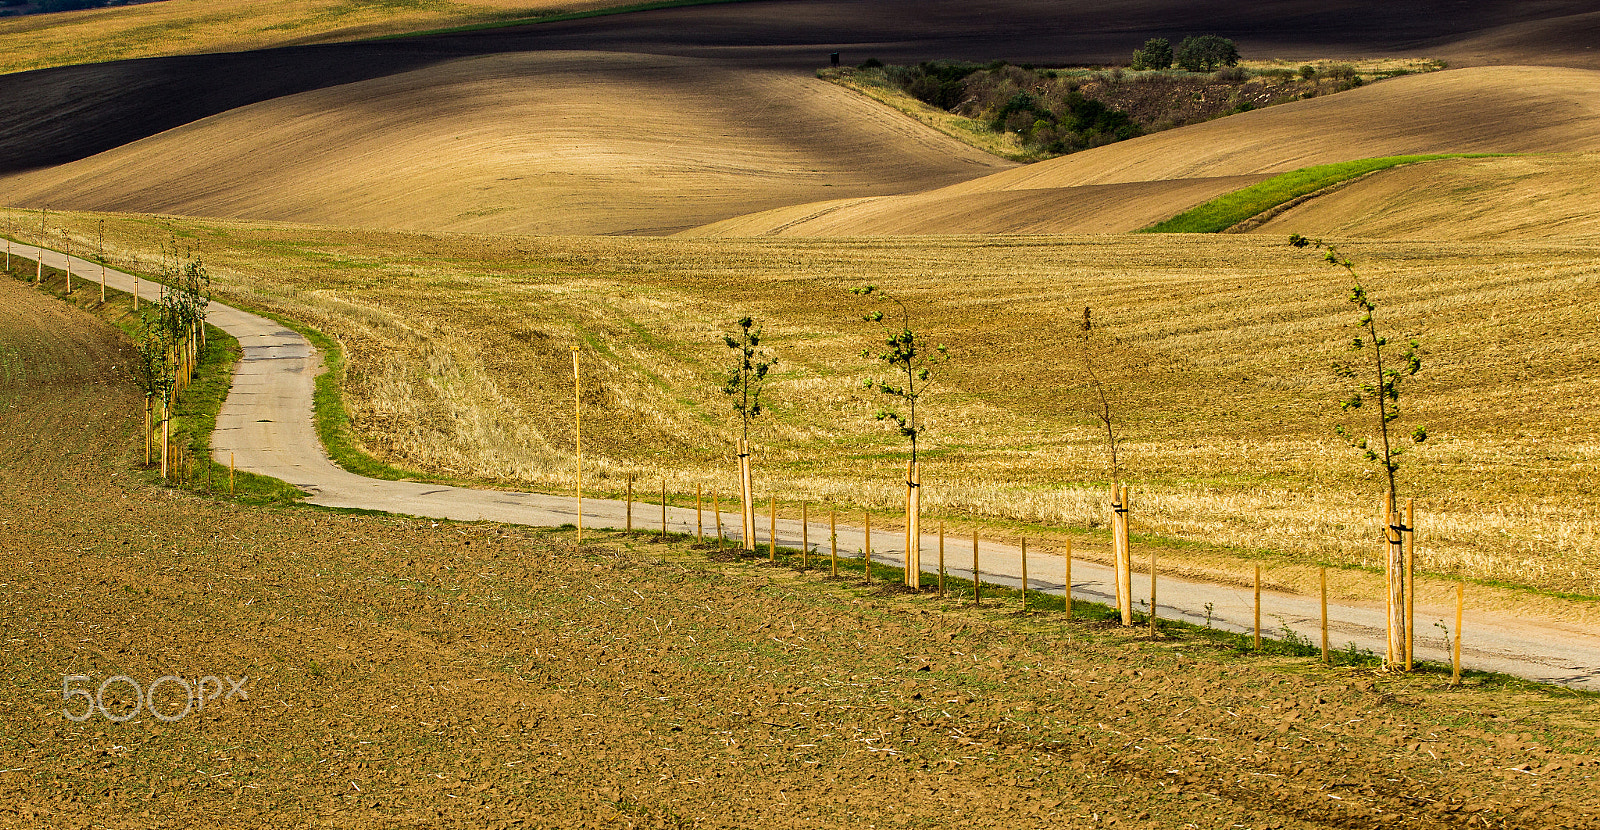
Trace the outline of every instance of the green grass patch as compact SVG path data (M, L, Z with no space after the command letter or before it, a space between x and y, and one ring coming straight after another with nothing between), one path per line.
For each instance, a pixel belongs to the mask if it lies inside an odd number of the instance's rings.
M344 370L344 353L339 343L316 329L278 315L258 310L250 310L256 314L266 317L305 337L323 354L324 371L315 378L313 404L314 422L320 440L333 461L346 470L366 477L391 480L445 481L423 473L393 466L364 452L358 447L343 400L340 381Z
M748 0L656 0L652 1L577 12L559 12L530 16L521 16L503 20L389 35L369 39L376 41L462 33L494 29L585 19L673 8L746 2Z
M1216 198L1140 231L1146 233L1218 233L1290 201L1330 186L1374 172L1403 165L1452 158L1477 158L1492 157L1496 154L1433 154L1372 158L1304 168L1279 175L1265 181Z

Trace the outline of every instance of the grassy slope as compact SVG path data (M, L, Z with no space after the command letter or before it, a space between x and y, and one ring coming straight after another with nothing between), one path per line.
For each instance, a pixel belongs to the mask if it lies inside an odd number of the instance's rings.
M1404 165L1443 159L1482 156L1440 155L1412 155L1358 160L1310 167L1277 175L1270 179L1211 200L1142 230L1151 233L1218 233L1298 198L1370 173Z
M788 498L892 506L899 442L869 417L878 404L858 389L872 369L856 355L875 337L845 289L868 278L909 298L928 335L957 350L929 406L928 505L949 519L1022 520L1098 534L1104 516L1094 484L1105 472L1068 328L1086 304L1123 343L1115 380L1139 493L1141 532L1284 556L1281 562L1375 563L1368 504L1376 490L1373 472L1331 435L1340 381L1318 368L1344 356L1347 286L1316 260L1271 238L1159 236L1008 240L976 239L768 242L424 236L186 221L173 226L213 264L224 292L315 326L345 344L351 420L367 451L400 465L527 486L566 487L571 475L570 426L557 402L570 392L570 343L582 343L589 389L586 441L594 485L616 490L625 476L667 477L674 490L727 486L726 409L712 382L726 360L717 332L741 311L761 317L782 363L769 393L773 414L759 429L763 485ZM1588 247L1477 245L1442 253L1433 245L1347 243L1381 306L1384 325L1421 337L1429 356L1403 423L1426 423L1434 438L1406 458L1406 490L1422 499L1427 571L1596 595L1592 471L1600 432L1573 402L1596 393L1590 310L1600 296ZM161 221L112 217L106 230L118 253L153 249L169 232ZM1205 571L1238 579L1240 563L1199 549L1185 553ZM1548 390L1538 397L1519 393L1521 383Z
M25 370L0 379L0 477L0 622L9 637L0 664L0 823L64 826L118 818L145 827L225 813L242 826L419 824L472 825L562 815L571 826L860 827L959 822L977 828L1015 827L1020 814L1055 825L1325 828L1391 814L1424 830L1478 823L1548 829L1594 822L1600 714L1592 700L1469 676L1465 689L1445 690L1434 675L1400 678L1276 657L1244 657L1182 634L1153 641L1083 621L873 591L779 568L714 562L682 545L601 533L574 547L569 533L249 507L163 492L127 475L135 450L137 392L107 378L121 360L116 338L89 318L10 280L0 283L0 353ZM66 720L62 677L85 674L91 689L116 674L146 685L162 675L231 677L247 691L165 724L145 714L125 724ZM166 714L181 710L170 681L158 701ZM131 707L112 683L105 703L116 713ZM1349 788L1353 779L1383 780L1387 786Z

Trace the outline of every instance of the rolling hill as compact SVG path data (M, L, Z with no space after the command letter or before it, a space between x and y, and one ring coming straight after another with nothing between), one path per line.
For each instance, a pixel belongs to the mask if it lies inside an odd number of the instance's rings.
M1292 60L1355 54L1459 56L1462 61L1596 64L1583 45L1592 10L1584 3L1490 4L1281 3L1269 7L1197 6L1170 0L1062 5L1034 0L923 3L915 16L884 0L759 0L386 41L326 42L439 23L430 13L368 25L330 12L309 24L281 17L321 7L168 2L0 25L0 52L66 63L148 53L154 57L0 75L0 186L13 206L192 214L412 229L548 233L668 233L773 208L779 215L734 223L738 233L1104 232L1136 228L1224 191L1235 177L1259 176L1322 159L1425 149L1582 152L1593 84L1581 70L1496 69L1393 82L1272 112L1253 113L975 182L1008 167L849 97L813 88L809 73L837 50L851 63L871 55L902 63L941 57L1045 63L1120 61L1144 38L1212 30L1236 38L1247 54ZM545 5L484 0L451 14L523 13Z
M791 207L757 216L747 216L688 231L691 235L740 236L775 234L802 236L993 233L1094 233L1131 231L1267 176L1312 165L1361 158L1420 153L1534 153L1600 151L1600 71L1543 67L1481 67L1399 78L1344 93L1236 115L1014 169L925 193L842 204Z
M390 76L277 98L219 114L77 162L0 179L0 189L15 203L100 211L153 212L389 228L554 234L665 233L760 208L841 196L879 195L947 184L1015 166L950 139L830 84L786 73L733 68L701 59L598 52L537 52L460 59Z
M1396 239L1428 239L1465 241L1559 239L1600 236L1600 213L1596 209L1595 181L1600 181L1600 155L1590 154L1447 160L1382 171L1278 214L1251 231L1256 233Z

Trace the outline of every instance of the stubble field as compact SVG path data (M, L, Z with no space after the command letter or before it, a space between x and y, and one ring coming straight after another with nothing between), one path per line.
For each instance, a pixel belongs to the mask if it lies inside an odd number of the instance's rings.
M1214 546L1237 557L1280 554L1292 562L1375 566L1378 472L1332 434L1344 390L1331 365L1346 358L1353 319L1342 274L1273 237L1117 237L745 242L398 235L230 223L109 217L105 233L118 259L152 253L172 234L201 253L219 278L219 294L305 321L336 337L348 351L347 402L357 436L373 456L438 475L564 490L573 479L570 346L580 345L585 375L585 444L592 486L619 492L627 475L664 479L675 492L731 487L731 409L716 389L728 359L719 334L746 312L762 320L780 365L767 396L772 414L756 425L759 489L784 499L892 507L903 443L871 416L881 404L860 387L878 372L859 354L879 336L847 289L870 281L907 300L919 331L953 350L927 403L926 505L937 515L1101 532L1106 449L1092 417L1074 328L1088 305L1113 345L1104 368L1114 395L1140 533ZM1584 245L1349 243L1377 303L1385 330L1422 341L1425 370L1405 393L1403 431L1425 424L1431 437L1403 458L1402 495L1417 497L1425 571L1595 597L1597 428L1577 402L1595 398L1593 319L1600 278ZM73 217L83 245L97 219Z
M1085 623L878 592L620 535L599 535L580 548L566 532L242 506L158 487L135 465L137 393L123 373L128 347L95 320L10 279L0 283L0 338L8 368L0 387L0 516L0 665L0 827L183 827L208 818L261 826L911 827L960 822L967 826L1248 827L1570 827L1595 822L1600 722L1589 698L1490 684L1449 691L1428 677L1384 678L1359 670L1317 670L1298 660L1236 657L1184 636L1153 641ZM68 720L84 703L61 698L64 675L92 689L117 674L146 685L159 677L225 676L244 688L169 723L142 713L123 723ZM113 716L133 711L124 683L101 698ZM183 707L170 682L156 702L169 718Z

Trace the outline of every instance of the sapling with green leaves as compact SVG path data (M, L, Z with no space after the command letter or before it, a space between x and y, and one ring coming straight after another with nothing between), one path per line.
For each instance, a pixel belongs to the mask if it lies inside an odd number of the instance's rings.
M746 550L755 550L755 515L749 434L751 422L762 414L761 395L766 377L777 361L771 354L760 348L763 327L747 315L737 321L738 333L724 335L724 344L736 354L736 364L725 376L722 392L732 398L733 408L739 415L741 432L738 444L738 454L742 496L743 545Z
M1368 402L1377 403L1376 438L1353 436L1345 424L1336 425L1335 432L1362 452L1364 458L1383 468L1387 482L1385 526L1387 590L1387 666L1410 671L1413 641L1412 612L1414 589L1412 578L1414 553L1406 542L1412 530L1410 507L1401 515L1397 489L1398 457L1405 451L1391 437L1391 425L1401 417L1399 405L1402 382L1421 371L1420 346L1416 339L1409 340L1409 349L1395 361L1392 350L1385 354L1390 341L1380 333L1375 319L1377 309L1351 262L1332 246L1294 234L1289 243L1298 248L1313 246L1323 250L1324 263L1345 269L1353 283L1348 299L1360 313L1356 324L1364 333L1353 338L1349 350L1362 353L1364 366L1335 363L1336 374L1356 384L1352 394L1340 403L1342 413L1363 409ZM1410 435L1419 444L1427 438L1426 428L1418 426Z
M1349 397L1340 402L1341 411L1348 413L1362 409L1369 403L1377 404L1376 436L1355 436L1345 424L1335 425L1335 432L1362 452L1365 459L1378 465L1385 473L1390 504L1398 504L1397 474L1399 469L1398 459L1406 450L1391 436L1391 425L1401 417L1399 406L1402 383L1421 370L1420 345L1416 339L1410 339L1405 353L1394 359L1388 338L1379 333L1375 317L1377 308L1355 270L1353 262L1339 253L1336 247L1295 234L1290 236L1290 245L1301 248L1313 246L1324 250L1323 262L1346 270L1353 282L1348 301L1356 306L1360 316L1356 324L1364 333L1353 338L1349 350L1369 356L1370 363L1363 367L1342 363L1335 364L1335 373L1356 384ZM1427 439L1426 426L1417 426L1410 435L1413 443L1421 443ZM1362 377L1370 378L1372 382L1363 382Z
M904 302L871 284L851 289L852 294L893 303L900 311L899 322L885 324L883 351L863 350L862 356L876 359L888 365L894 373L893 380L867 380L864 387L889 397L893 403L877 410L876 420L894 422L901 436L908 439L910 447L906 481L906 503L907 509L905 582L912 588L920 588L920 474L918 442L922 429L917 410L920 399L926 394L932 382L932 368L948 360L948 349L940 343L926 350L913 328L909 308ZM885 312L880 307L863 316L864 321L885 323Z

